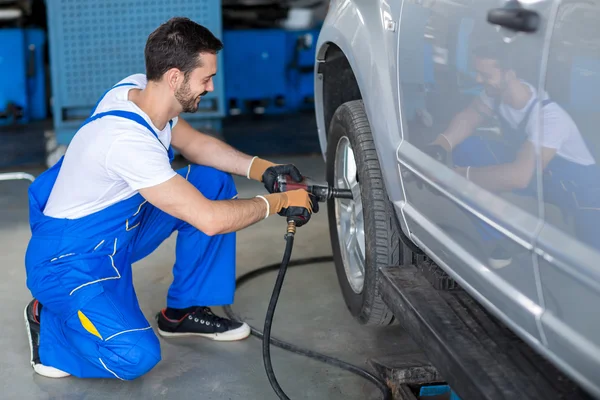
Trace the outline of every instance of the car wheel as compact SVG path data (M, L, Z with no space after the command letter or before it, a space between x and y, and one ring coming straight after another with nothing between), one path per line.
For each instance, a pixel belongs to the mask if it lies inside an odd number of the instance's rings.
M332 199L328 201L329 228L336 271L343 296L350 312L362 325L389 325L393 320L393 315L380 297L377 282L380 268L392 265L400 265L401 255L401 243L398 232L399 228L393 207L387 196L377 155L370 128L362 100L346 102L338 108L331 120L328 138L327 157L327 180L336 187L352 190L354 200L340 199Z

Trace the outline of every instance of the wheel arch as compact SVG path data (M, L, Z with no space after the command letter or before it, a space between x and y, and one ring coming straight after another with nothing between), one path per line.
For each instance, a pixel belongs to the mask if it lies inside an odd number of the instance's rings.
M374 143L378 151L381 168L388 171L384 177L391 201L404 201L397 165L396 151L402 140L398 103L398 90L396 72L397 28L390 29L386 28L386 23L398 23L385 18L396 14L384 0L350 0L343 2L334 2L321 29L316 46L316 60L314 74L316 119L322 155L326 158L327 139L331 117L341 104L354 100L362 100L373 135Z
M329 132L329 123L335 112L342 104L350 101L363 99L359 84L355 75L349 59L341 48L336 44L332 42L326 42L321 46L317 55L317 78L321 86L318 92L320 107L316 107L316 111L321 120L319 132L323 154L326 158L327 139Z
M341 104L354 100L362 100L373 135L373 141L377 151L381 169L386 171L383 178L389 198L395 204L397 215L405 199L398 167L396 150L402 141L402 132L399 103L399 92L397 76L397 37L395 32L385 29L383 15L400 15L385 7L385 2L375 1L379 6L369 2L353 0L345 2L346 9L331 9L321 30L317 44L315 72L315 109L319 140L323 158L327 159L327 144L331 118ZM403 218L399 218L402 240L413 252L422 253L409 238L409 230Z

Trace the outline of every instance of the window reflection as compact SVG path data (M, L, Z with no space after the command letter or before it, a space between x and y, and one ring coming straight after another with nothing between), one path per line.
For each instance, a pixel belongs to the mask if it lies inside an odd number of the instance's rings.
M537 197L537 184L536 169L538 156L542 167L543 201L560 209L563 219L572 221L575 234L579 240L597 247L600 242L600 171L590 148L572 115L544 90L540 91L536 88L536 80L525 79L519 72L528 70L522 66L519 49L513 44L492 41L475 46L471 53L474 78L476 83L481 86L481 91L467 106L453 117L446 128L429 144L424 149L427 153L451 158L453 167L456 172L484 189L499 194L507 192L533 198ZM496 125L498 129L490 134L483 134L477 129L490 124Z
M600 147L598 129L600 121L598 111L600 96L600 49L598 39L600 35L598 5L584 2L564 2L559 11L551 42L545 86L555 104L559 104L569 114L568 118L548 111L545 116L542 127L542 142L548 149L554 149L554 156L544 172L544 190L545 202L557 205L559 212L559 218L553 218L549 212L546 220L576 239L600 250L600 169L596 163L600 158Z

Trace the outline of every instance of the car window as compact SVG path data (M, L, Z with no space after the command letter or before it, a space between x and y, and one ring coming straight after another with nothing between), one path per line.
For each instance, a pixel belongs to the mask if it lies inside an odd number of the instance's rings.
M598 23L600 10L597 5L576 1L570 1L559 7L556 25L553 32L545 81L545 87L550 102L545 108L541 118L543 129L541 141L543 147L554 149L554 156L549 162L544 174L544 200L547 210L546 221L576 240L600 251L600 147L600 112L600 28Z
M587 2L576 0L565 0L560 3L549 47L547 69L544 81L549 100L540 117L542 128L540 143L543 150L552 154L542 174L544 218L545 223L536 240L536 249L541 292L546 309L540 320L548 348L583 379L595 383L600 382L600 363L598 359L600 344L600 323L597 306L600 302L600 269L598 262L600 247L600 136L600 38L600 6L598 2Z
M399 31L398 64L403 141L398 151L399 167L416 173L403 173L403 183L409 208L407 221L412 233L470 285L497 305L530 334L539 335L533 314L540 312L536 278L531 247L540 226L539 160L538 143L540 129L537 96L545 35L544 27L534 34L518 35L487 22L487 12L500 4L495 1L477 1L457 0L449 2L404 1ZM539 2L535 4L544 20L550 13L551 2ZM514 299L515 290L534 306L525 307Z
M535 149L539 135L537 94L542 53L542 38L517 37L508 41L504 32L500 32L487 22L485 12L489 7L467 9L449 7L447 14L441 5L430 9L413 7L410 19L402 21L401 34L412 38L401 43L399 66L404 133L406 138L425 153L439 159L439 148L431 148L432 143L444 146L449 153L443 164L465 178L468 170L470 180L479 184L483 190L501 197L533 215L539 216L537 197L537 153Z

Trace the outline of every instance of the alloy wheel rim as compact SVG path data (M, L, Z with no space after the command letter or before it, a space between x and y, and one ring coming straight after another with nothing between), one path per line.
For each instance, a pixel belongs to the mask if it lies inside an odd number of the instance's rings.
M357 168L353 151L347 137L343 137L339 140L336 150L334 165L334 178L336 187L351 190L353 195L353 199L335 199L335 213L339 245L344 268L349 285L356 294L360 294L364 288L365 265L364 215L361 196L360 186L357 179Z

